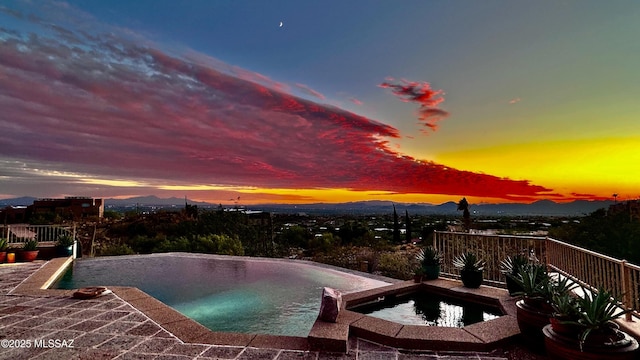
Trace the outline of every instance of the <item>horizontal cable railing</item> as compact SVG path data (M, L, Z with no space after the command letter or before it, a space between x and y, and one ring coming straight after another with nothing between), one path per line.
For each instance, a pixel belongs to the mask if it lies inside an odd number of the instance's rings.
M453 259L460 254L470 251L474 252L480 258L487 261L483 275L486 282L499 286L506 286L504 276L500 272L500 262L507 257L517 254L525 254L533 256L544 262L546 258L545 237L498 235L491 235L455 232L447 232L435 231L433 245L443 254L443 260L441 272L444 276L459 278L459 271L452 264Z
M56 242L60 236L68 235L67 236L75 237L75 227L67 225L38 225L17 224L13 225L0 225L0 236L6 239L9 246L14 248L18 247L22 247L24 243L30 240L36 240L39 242Z

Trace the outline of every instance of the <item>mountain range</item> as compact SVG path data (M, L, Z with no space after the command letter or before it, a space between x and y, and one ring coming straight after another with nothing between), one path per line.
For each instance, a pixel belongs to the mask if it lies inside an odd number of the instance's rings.
M335 214L387 214L392 213L395 206L397 212L402 215L406 211L412 214L435 214L450 215L458 213L455 201L439 204L417 203L401 203L374 200L368 201L337 203L290 204L267 204L246 206L251 209L280 213ZM548 200L542 200L530 203L474 204L470 204L469 209L474 216L583 216L601 208L606 208L614 203L613 201L591 201L581 200L565 203L558 203ZM142 207L183 207L185 203L202 207L217 207L218 204L199 202L177 197L165 198L159 198L155 196L146 196L124 199L105 199L105 208L132 208L137 206ZM0 199L0 209L7 206L30 205L38 198L30 197L20 197L9 199Z

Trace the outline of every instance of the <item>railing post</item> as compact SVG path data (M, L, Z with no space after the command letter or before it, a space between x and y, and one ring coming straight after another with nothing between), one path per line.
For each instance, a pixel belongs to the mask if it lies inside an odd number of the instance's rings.
M623 298L622 300L623 304L625 310L629 308L632 308L631 303L630 293L630 289L627 271L627 265L626 267L627 261L623 259L620 263L620 278L622 287L621 290ZM625 313L625 321L632 321L632 317L631 313Z
M76 224L74 221L73 226L73 239L72 256L73 259L76 259L77 255L77 248L76 229Z

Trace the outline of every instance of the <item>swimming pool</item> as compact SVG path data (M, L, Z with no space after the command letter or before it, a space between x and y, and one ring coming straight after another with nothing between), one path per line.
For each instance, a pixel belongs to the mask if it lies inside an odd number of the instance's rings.
M177 253L110 257L77 260L53 287L64 289L73 289L90 286L131 286L136 287L214 331L297 336L307 336L318 314L323 286L328 286L346 293L388 285L388 283L302 262L288 260Z

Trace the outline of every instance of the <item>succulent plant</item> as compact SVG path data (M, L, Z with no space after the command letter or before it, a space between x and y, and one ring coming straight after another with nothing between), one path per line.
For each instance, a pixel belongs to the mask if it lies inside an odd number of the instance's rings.
M29 239L31 240L28 240L24 243L23 248L24 251L33 251L37 250L38 245L38 241L34 239Z
M460 255L453 259L453 266L461 270L476 271L483 271L486 264L484 260L478 258L476 254L472 252L467 252Z
M425 248L420 250L420 251L416 257L416 259L420 262L421 266L427 266L440 265L442 260L442 256L439 251L432 246L428 246Z

